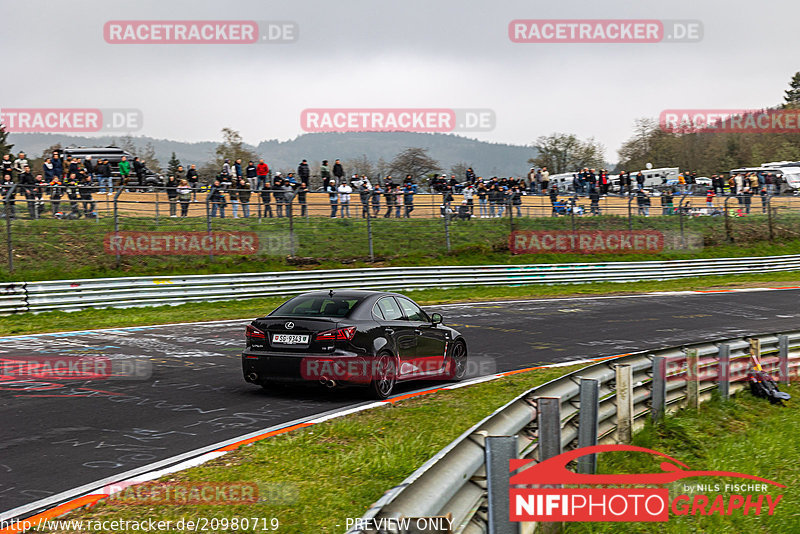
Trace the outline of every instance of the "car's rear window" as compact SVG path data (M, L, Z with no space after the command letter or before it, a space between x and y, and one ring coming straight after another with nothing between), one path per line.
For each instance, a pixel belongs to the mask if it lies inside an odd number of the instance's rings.
M300 296L286 302L274 311L271 315L306 317L346 317L361 299L356 298L319 296Z

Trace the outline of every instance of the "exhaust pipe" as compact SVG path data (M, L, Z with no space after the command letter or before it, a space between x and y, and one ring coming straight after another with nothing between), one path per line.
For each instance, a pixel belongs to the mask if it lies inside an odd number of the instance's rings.
M332 388L336 387L336 383L335 381L324 376L319 379L320 384L328 388Z
M257 373L251 372L246 377L249 381L253 382L257 381L258 377Z

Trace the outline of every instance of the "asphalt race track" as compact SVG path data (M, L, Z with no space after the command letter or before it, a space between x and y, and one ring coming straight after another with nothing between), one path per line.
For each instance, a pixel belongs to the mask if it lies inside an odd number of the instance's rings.
M136 379L22 379L0 375L0 513L84 484L202 447L293 420L365 401L359 391L294 388L271 393L242 381L239 356L246 321L220 322L0 338L0 360L103 356L117 365L136 361L152 364L152 377ZM428 308L443 313L446 324L461 330L468 341L472 375L483 375L546 363L618 354L644 349L747 334L793 330L800 328L800 290L751 291L541 300L454 305ZM401 393L431 384L403 384Z

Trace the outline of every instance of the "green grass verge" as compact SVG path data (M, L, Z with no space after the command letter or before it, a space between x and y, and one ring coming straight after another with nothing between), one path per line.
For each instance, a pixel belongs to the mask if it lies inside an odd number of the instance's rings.
M633 444L653 449L671 456L687 464L690 469L731 471L752 474L784 484L786 488L767 486L769 495L783 495L772 516L766 515L766 506L761 515L735 513L729 516L671 515L669 523L599 523L567 524L566 533L653 533L684 534L701 532L708 533L736 533L750 532L779 534L800 532L800 457L800 409L797 401L800 389L795 386L785 389L795 397L784 407L774 406L743 391L724 403L716 399L701 405L699 411L683 410L667 418L657 426L648 425L634 436ZM657 464L650 455L638 453L599 454L598 471L602 473L625 473L658 472ZM708 494L712 500L720 493L726 496L734 492L724 492L724 484L748 483L742 479L704 477L683 480L670 485L670 500L683 493L684 485L719 484L723 492L696 492Z
M508 251L509 221L499 219L453 222L449 228L451 251L447 251L444 225L442 219L376 219L372 222L375 262L369 261L366 221L359 219L298 219L294 225L294 256L290 257L286 242L274 239L288 237L289 228L287 219L271 219L260 222L255 219L214 219L214 231L256 231L266 243L284 243L264 248L254 256L121 256L117 266L116 256L105 251L104 238L115 230L112 219L66 221L48 220L13 220L12 233L14 271L10 273L5 243L0 249L0 281L26 281L127 276L200 274L353 267L382 266L500 264L630 261L792 254L800 252L800 233L796 231L800 217L793 215L781 216L773 226L773 238L770 242L766 216L758 215L730 220L732 243L727 241L724 220L718 217L685 218L685 231L700 236L704 249L671 249L658 254L530 254L511 256ZM204 219L162 219L157 225L151 217L123 218L119 226L121 231L207 231ZM628 219L614 215L577 219L576 228L580 230L628 230ZM544 218L515 219L515 228L527 230L569 230L573 224L569 218ZM633 229L652 229L674 234L680 231L677 217L660 216L633 220ZM0 225L3 244L6 240L5 226Z
M359 518L388 489L398 484L432 456L478 421L526 390L581 367L575 366L566 368L540 369L450 391L441 391L269 438L241 448L204 465L165 477L161 481L218 482L256 482L266 495L266 501L244 506L167 506L119 505L108 502L71 514L63 519L88 520L139 520L147 518L176 521L182 518L211 518L256 517L279 518L279 533L302 534L344 533L347 518ZM264 532L252 529L222 530L216 532ZM80 532L75 529L55 532Z
M124 309L92 309L74 312L50 312L14 315L0 318L0 335L28 334L32 333L162 324L170 323L251 318L268 313L284 301L286 297L270 297L244 300ZM779 272L773 273L712 276L661 281L649 281L625 283L601 283L561 285L493 286L479 286L411 291L406 293L422 304L428 305L478 300L549 297L619 293L690 290L731 287L742 285L796 284L800 277L799 272Z

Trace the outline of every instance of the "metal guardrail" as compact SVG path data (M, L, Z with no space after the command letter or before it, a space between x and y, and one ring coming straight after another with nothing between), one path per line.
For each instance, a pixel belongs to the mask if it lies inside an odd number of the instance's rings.
M490 506L487 500L486 443L489 436L514 436L516 444L515 458L540 460L546 440L557 452L578 447L588 437L579 428L582 382L593 382L599 393L593 406L592 441L602 444L627 441L619 432L628 435L643 425L648 413L656 417L685 405L708 400L719 383L722 397L744 388L752 340L757 340L765 371L777 373L783 383L800 372L800 331L723 340L637 353L591 365L529 390L473 426L398 485L385 493L362 518L361 525L387 525L379 530L356 527L347 534L399 534L395 527L400 519L449 516L453 522L452 534L477 534L487 532ZM539 399L557 403L559 416L549 430L542 423L543 407ZM618 406L617 392L624 388L626 394L620 394L620 399L631 398L633 407L628 418ZM522 524L522 532L531 532L534 524ZM687 360L691 370L696 362L697 373L687 373ZM559 435L560 418L560 443L552 444L552 437Z
M756 273L800 270L800 255L780 256L631 262L464 266L406 267L296 271L211 275L195 275L164 277L131 277L8 283L0 293L0 315L32 311L73 310L89 308L116 308L181 304L190 302L231 300L295 294L311 290L345 288L404 290L480 285L566 284L594 282L625 282L727 274Z

